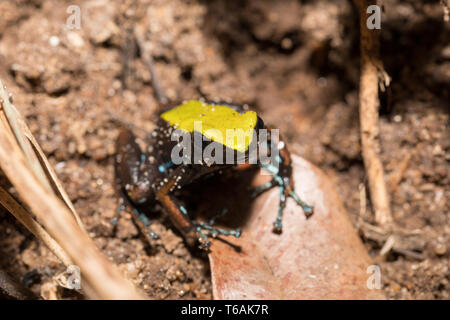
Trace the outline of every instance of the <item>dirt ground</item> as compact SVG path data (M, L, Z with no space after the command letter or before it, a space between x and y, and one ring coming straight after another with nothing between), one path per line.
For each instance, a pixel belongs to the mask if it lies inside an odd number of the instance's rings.
M392 87L382 98L380 131L382 147L381 155L386 171L395 223L405 231L397 247L382 258L379 254L384 240L362 227L360 221L374 224L370 204L361 208L366 177L361 156L358 119L359 43L358 17L350 0L325 1L263 0L258 1L106 0L67 1L55 0L11 0L0 2L0 77L12 94L16 106L26 117L32 131L50 160L90 234L103 252L120 266L150 297L158 299L210 299L212 295L208 261L202 253L188 248L181 237L163 216L158 215L151 227L161 238L148 247L129 216L123 214L116 229L110 220L115 216L117 205L113 182L113 158L118 127L107 110L148 131L154 127L152 117L158 106L151 87L151 77L130 32L134 27L145 31L146 44L154 56L157 72L169 98L174 101L202 96L210 98L218 97L248 104L260 113L265 121L280 129L292 151L309 160L326 172L336 185L347 210L369 252L381 267L384 293L391 299L450 299L450 218L449 189L450 135L449 127L450 41L450 23L444 21L444 10L438 1L384 0L381 53L387 71L392 78ZM5 211L0 208L0 268L9 271L37 293L47 296L52 288L52 278L65 269L51 253ZM65 12L70 4L81 7L81 29L69 30L65 25L70 13ZM79 298L68 292L60 292L60 297Z

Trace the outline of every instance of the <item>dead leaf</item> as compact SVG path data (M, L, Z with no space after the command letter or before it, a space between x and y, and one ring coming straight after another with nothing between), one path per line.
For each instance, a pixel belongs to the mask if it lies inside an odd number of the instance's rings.
M248 218L244 220L242 237L238 239L227 236L226 241L214 240L209 256L211 267L214 299L384 299L384 295L378 289L368 290L366 282L373 273L366 273L368 267L373 264L350 221L334 187L321 171L300 157L293 156L295 190L305 201L315 206L315 214L306 220L301 208L290 198L284 211L283 232L280 236L272 232L272 224L276 217L279 200L279 191L275 188L260 196L250 205ZM248 197L242 192L236 191L234 202L248 205ZM259 175L256 180L264 178Z

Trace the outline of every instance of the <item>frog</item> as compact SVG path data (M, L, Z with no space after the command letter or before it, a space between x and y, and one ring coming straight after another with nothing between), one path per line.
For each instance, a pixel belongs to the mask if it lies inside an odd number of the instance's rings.
M204 98L193 99L172 104L163 93L152 69L154 90L162 106L156 117L156 125L154 131L145 135L146 149L142 149L137 140L132 128L126 123L122 123L116 145L116 151L114 163L116 184L120 199L119 212L125 208L131 209L141 230L150 241L160 236L148 230L150 221L146 214L140 212L136 207L160 205L167 214L171 222L191 247L197 243L200 249L209 250L212 244L211 239L221 236L232 236L239 238L242 233L241 228L231 229L218 228L214 225L218 214L208 221L193 219L186 208L176 196L176 191L188 187L194 182L230 170L245 170L257 167L261 168L271 175L271 180L257 187L249 188L250 196L254 198L275 187L279 187L279 208L272 227L274 232L281 233L283 226L283 213L288 198L292 198L303 210L304 215L308 218L314 213L314 206L308 204L299 197L295 191L292 176L292 161L286 142L282 137L271 139L273 128L265 125L261 117L247 106L219 100L208 100ZM174 162L174 148L180 147L180 137L183 133L188 135L191 156L196 151L202 154L214 147L218 156L222 151L225 158L227 152L233 154L232 161L217 161L209 158L195 159L183 158ZM262 162L258 155L251 157L252 146L269 148L275 146L276 155L274 163ZM253 134L241 139L225 139L221 132L239 129L251 130ZM194 123L199 121L209 129L216 129L216 131L196 128ZM265 131L268 139L260 139L260 133Z

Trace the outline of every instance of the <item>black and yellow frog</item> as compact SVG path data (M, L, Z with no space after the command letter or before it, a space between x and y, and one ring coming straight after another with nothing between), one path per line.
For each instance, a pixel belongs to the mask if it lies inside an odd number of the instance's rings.
M273 141L270 134L265 135L269 139L261 139L261 132L270 133L273 129L267 128L257 113L235 104L202 100L190 100L167 107L159 114L156 128L148 137L146 150L142 151L137 142L135 136L127 126L122 126L117 143L117 153L115 159L115 169L118 188L122 196L121 206L152 205L156 200L166 210L173 224L182 233L189 244L199 242L201 248L208 249L211 244L208 238L223 235L232 235L238 238L241 233L240 229L228 230L213 227L214 219L208 222L202 222L191 219L186 208L180 203L174 193L178 189L184 188L192 182L212 174L235 168L243 169L254 166L260 166L272 175L272 181L253 189L253 197L275 186L280 189L280 203L273 230L280 233L282 229L282 216L287 197L293 198L302 208L307 217L313 214L313 207L302 201L294 191L290 154L284 140ZM271 152L272 162L264 162L259 158L260 152L251 154L252 148L267 147L275 145L275 153ZM144 225L148 224L149 218L135 210ZM180 150L184 150L189 155L179 158ZM185 145L181 146L180 137L185 134L184 141ZM230 131L236 138L226 139ZM234 156L227 159L227 153ZM149 233L153 237L157 237L154 233ZM196 153L202 156L196 158ZM216 161L221 156L222 161Z

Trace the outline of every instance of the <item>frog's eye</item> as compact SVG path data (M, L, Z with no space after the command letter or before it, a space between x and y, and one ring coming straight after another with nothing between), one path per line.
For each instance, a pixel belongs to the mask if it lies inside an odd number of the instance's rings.
M257 122L255 128L255 130L260 130L264 128L264 123L262 119L258 116L257 117Z

